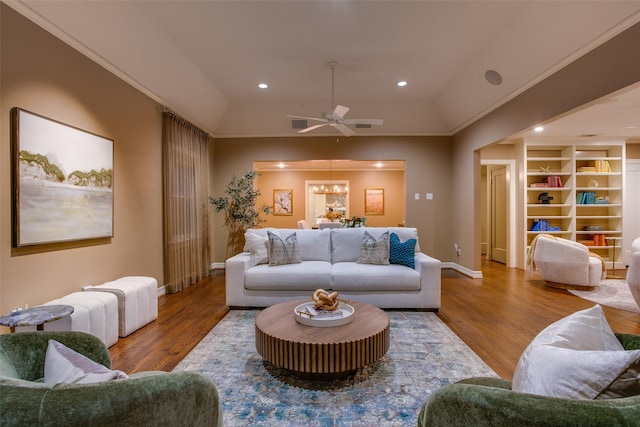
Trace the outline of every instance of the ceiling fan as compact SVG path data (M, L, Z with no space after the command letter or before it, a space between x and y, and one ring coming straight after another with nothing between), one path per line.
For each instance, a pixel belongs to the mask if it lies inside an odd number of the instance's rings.
M350 109L348 107L334 104L334 76L335 68L339 62L331 61L328 63L331 68L331 109L324 112L321 118L306 117L300 116L288 115L285 117L317 121L321 123L310 126L304 129L299 130L298 133L305 133L327 125L335 128L347 137L356 134L348 125L350 124L359 125L383 125L383 119L345 119L344 117Z

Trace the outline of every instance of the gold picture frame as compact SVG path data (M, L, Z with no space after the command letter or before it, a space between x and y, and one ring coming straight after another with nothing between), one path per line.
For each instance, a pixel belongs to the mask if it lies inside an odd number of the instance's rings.
M280 215L289 216L293 215L293 189L273 189L273 215Z
M384 188L365 188L364 192L365 202L365 216L378 215L384 215Z

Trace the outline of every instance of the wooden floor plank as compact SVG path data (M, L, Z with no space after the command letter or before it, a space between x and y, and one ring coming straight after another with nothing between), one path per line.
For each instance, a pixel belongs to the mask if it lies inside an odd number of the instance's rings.
M518 269L508 268L499 263L482 261L483 279L473 279L449 269L442 271L442 307L437 315L492 368L503 378L511 379L520 355L534 336L549 324L575 311L591 307L595 304L563 291L545 286L540 277ZM228 312L228 308L225 304L224 272L216 270L211 277L191 286L182 292L159 297L159 319L122 339L110 349L114 369L120 369L128 373L152 370L171 371ZM604 307L605 314L613 330L617 332L640 334L640 314Z

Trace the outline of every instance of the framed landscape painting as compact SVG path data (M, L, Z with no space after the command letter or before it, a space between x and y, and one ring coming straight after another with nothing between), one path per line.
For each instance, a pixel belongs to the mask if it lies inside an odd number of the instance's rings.
M376 215L384 215L384 188L365 188L365 216Z
M62 242L113 237L113 140L55 121L19 108L12 108L11 113L12 164L13 168L12 195L13 246L17 247Z
M292 211L293 203L293 189L273 189L273 215L293 215L293 209Z

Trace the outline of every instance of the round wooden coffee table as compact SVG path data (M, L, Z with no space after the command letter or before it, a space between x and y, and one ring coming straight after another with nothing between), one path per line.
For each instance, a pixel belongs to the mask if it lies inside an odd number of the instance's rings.
M355 310L353 321L345 325L332 327L316 327L299 324L294 318L294 307L307 301L297 300L274 305L261 311L256 318L255 324L256 348L265 361L298 374L337 377L350 374L361 368L378 360L387 352L390 342L389 328L390 324L387 314L382 310L366 303L350 302Z

